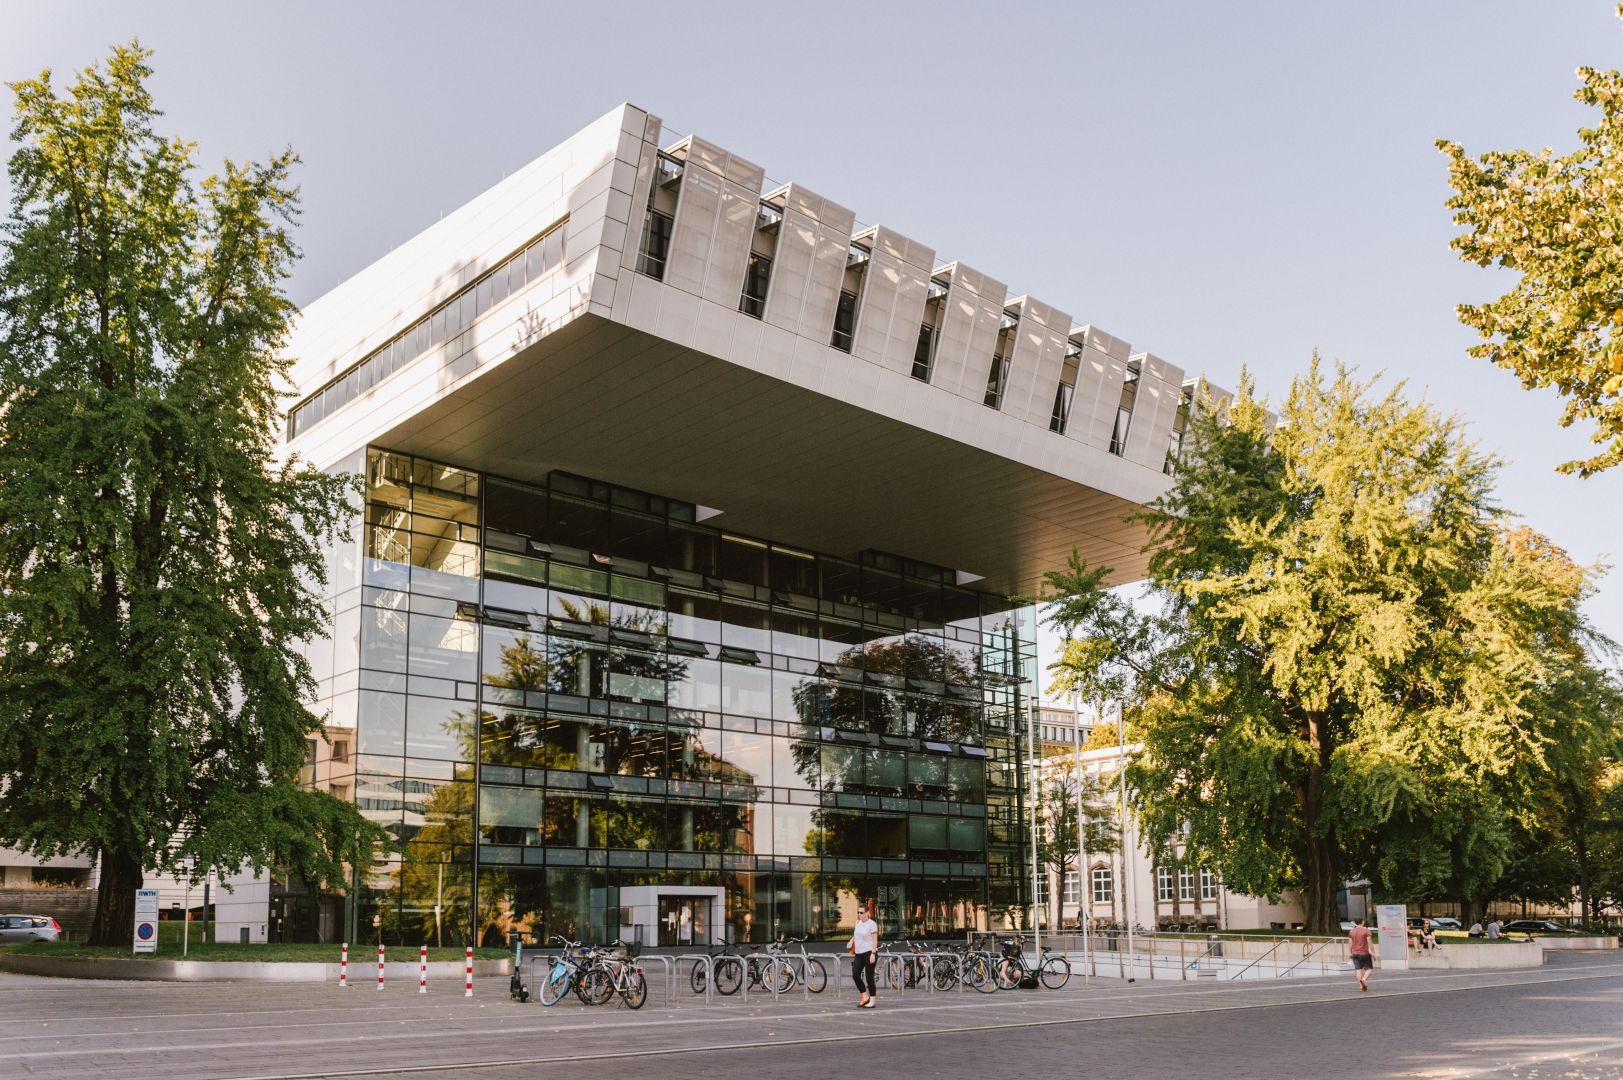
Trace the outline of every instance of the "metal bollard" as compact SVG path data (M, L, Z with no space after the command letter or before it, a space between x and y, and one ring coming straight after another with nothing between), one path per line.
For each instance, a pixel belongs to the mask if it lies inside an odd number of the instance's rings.
M381 992L384 988L385 972L385 946L380 942L378 950L377 983L376 989Z
M427 972L427 946L425 944L420 946L420 977L418 994L427 994L426 976Z
M469 945L466 949L466 968L465 997L474 997L473 980L473 947Z
M347 974L347 958L348 950L347 941L341 945L340 973L339 980L339 988L344 989L348 989Z

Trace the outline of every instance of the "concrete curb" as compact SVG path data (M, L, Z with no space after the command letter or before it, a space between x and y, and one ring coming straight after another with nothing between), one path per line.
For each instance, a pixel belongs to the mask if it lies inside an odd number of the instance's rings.
M0 950L0 972L62 978L192 982L224 980L278 982L337 983L340 969L337 963L297 962L141 960L129 959L9 955ZM453 987L460 993L465 975L464 961L435 961L427 964L430 988ZM376 954L357 956L352 952L348 975L350 983L359 989L376 986ZM419 969L416 959L406 962L386 962L385 981L416 987ZM474 961L475 977L510 975L512 963L510 959Z

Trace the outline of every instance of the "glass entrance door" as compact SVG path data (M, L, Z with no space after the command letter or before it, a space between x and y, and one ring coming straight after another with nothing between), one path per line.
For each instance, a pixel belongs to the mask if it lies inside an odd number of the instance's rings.
M708 916L711 900L707 897L660 896L659 901L659 946L709 944Z

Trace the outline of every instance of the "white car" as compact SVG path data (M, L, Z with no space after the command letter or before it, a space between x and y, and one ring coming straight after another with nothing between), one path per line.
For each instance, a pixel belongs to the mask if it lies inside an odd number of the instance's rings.
M61 934L61 928L55 919L47 916L9 914L0 916L0 945L16 944L33 941L57 941Z

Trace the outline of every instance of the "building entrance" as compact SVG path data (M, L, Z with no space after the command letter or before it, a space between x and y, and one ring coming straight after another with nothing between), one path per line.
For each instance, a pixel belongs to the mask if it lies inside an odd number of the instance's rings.
M709 910L712 900L708 897L690 897L662 896L659 900L659 919L658 944L662 946L682 946L709 943L710 939L708 922Z

